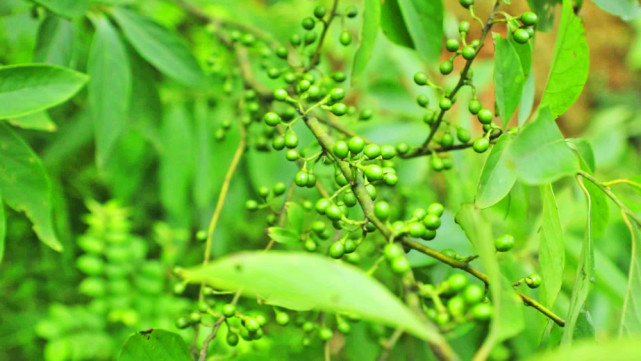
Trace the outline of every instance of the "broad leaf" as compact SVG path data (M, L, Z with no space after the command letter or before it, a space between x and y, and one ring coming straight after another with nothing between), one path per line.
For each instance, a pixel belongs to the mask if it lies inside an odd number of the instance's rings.
M498 139L496 143L493 147L485 163L480 177L478 189L475 202L480 208L487 208L497 203L505 197L511 190L516 180L516 176L513 170L508 167L507 160L507 150L510 143L511 139L509 134L503 134Z
M616 339L612 338L607 341L601 342L585 341L569 347L558 348L554 350L534 355L526 359L526 361L566 361L570 360L591 361L616 360L619 361L633 361L641 359L641 348L638 346L641 339Z
M442 48L444 34L443 29L443 25L444 9L442 0L398 0L399 6L409 33L412 39L418 54L426 61L432 63L436 63L440 56Z
M77 93L88 80L87 76L69 69L43 64L28 64L26 65L16 65L0 67L0 119L19 117L35 113L60 104L67 100Z
M133 334L127 339L119 354L118 361L193 361L188 348L182 337L175 333L163 330L152 329L152 330L140 332Z
M420 338L440 343L444 340L432 325L423 321L384 287L359 269L347 264L333 261L323 256L311 254L272 251L267 253L263 252L251 252L241 253L220 259L208 265L186 270L183 275L187 281L208 284L218 289L235 291L240 289L246 296L257 296L263 299L269 304L299 310L303 310L312 308L328 312L355 314L366 319L402 329Z
M562 177L575 174L579 169L579 163L577 157L567 144L556 124L549 108L545 107L539 109L538 118L526 125L512 142L509 149L509 166L515 170L518 178L528 184L539 184L550 183Z
M285 244L296 244L300 243L300 234L294 230L289 228L277 227L269 227L267 230L269 238L273 240L278 243Z
M504 127L508 124L521 98L524 84L526 80L518 53L510 42L502 37L498 34L494 34L495 55L494 64L494 82L496 101Z
M521 332L524 326L524 322L522 310L523 305L519 301L518 297L507 280L502 276L497 259L489 222L483 217L480 211L471 204L464 204L456 216L456 221L461 227L473 245L488 277L492 303L494 309L489 332L483 344L473 359L485 360L496 344Z
M523 90L519 104L518 117L517 121L519 127L523 125L528 119L532 113L535 97L536 90L535 85L535 80L534 73L530 72L526 81L524 85Z
M305 212L302 207L298 204L294 202L288 202L286 208L288 221L289 225L293 230L299 234L301 234L303 231Z
M53 132L57 130L57 126L51 119L49 115L45 110L41 112L33 113L23 117L7 119L7 122L15 126L25 129L39 130L42 131Z
M631 256L628 277L628 281L626 289L621 319L619 332L621 336L637 335L641 334L641 245L638 243L641 242L641 233L637 224L630 222L627 215L623 217L630 231L631 239Z
M37 3L45 7L51 11L57 14L67 17L79 17L83 16L86 12L89 4L89 0L33 0Z
M52 219L51 184L41 161L31 148L6 125L0 122L0 174L0 193L5 203L17 211L23 211L33 224L33 229L41 241L56 251L61 251L62 247L55 233Z
M565 262L565 246L564 237L555 196L551 183L541 186L541 195L543 206L540 244L539 249L539 257L541 274L544 281L542 284L542 295L546 306L551 309L562 287L563 273Z
M381 4L381 12L380 25L383 32L389 40L399 45L409 48L414 48L414 44L405 24L405 22L399 6L398 0L387 0Z
M586 301L591 287L591 283L594 276L594 253L593 246L592 223L591 217L592 211L592 200L589 192L583 191L587 200L588 213L587 226L584 240L581 248L581 252L577 264L577 272L572 293L567 317L561 340L561 344L571 344L575 338L575 332L580 314L583 310ZM579 185L584 184L582 179L579 179Z
M3 259L5 246L6 228L6 216L2 199L2 195L0 193L0 263L1 263Z
M365 0L364 5L365 6L363 15L362 26L359 39L359 43L354 58L352 68L351 83L354 84L359 80L365 69L371 57L379 30L380 22L381 4L379 0Z
M36 47L34 51L33 62L48 63L61 66L69 66L73 55L74 32L72 23L68 20L52 14L49 14L41 24L38 31Z
M572 0L564 0L561 22L559 28L552 65L545 90L541 102L541 106L548 105L555 118L566 112L577 99L581 93L588 77L589 69L589 51L585 35L585 31L582 20L573 13Z
M200 66L183 40L177 37L174 33L149 19L122 8L114 8L112 13L128 40L140 55L164 74L178 81L191 86L198 86L202 84L203 76Z
M641 4L636 0L593 0L595 4L599 6L603 10L607 12L620 17L625 21L629 21L641 16Z
M131 73L127 52L117 32L105 16L96 16L91 19L96 30L89 54L88 65L88 71L91 78L89 85L89 100L94 126L96 142L96 159L99 166L105 166L108 162L121 135L126 125L129 101L132 86Z

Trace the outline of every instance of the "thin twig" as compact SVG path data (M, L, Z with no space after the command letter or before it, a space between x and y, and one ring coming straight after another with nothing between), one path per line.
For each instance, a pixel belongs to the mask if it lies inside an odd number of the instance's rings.
M393 349L400 338L403 334L403 330L399 329L396 329L389 339L385 341L381 355L377 358L377 361L386 361L389 357Z
M323 44L327 34L329 28L336 15L336 12L338 5L339 0L334 0L332 7L330 11L329 17L327 21L323 21L323 29L321 33L319 42L315 51L313 55L310 60L310 63L305 67L304 72L308 71L315 67L320 59L321 51Z

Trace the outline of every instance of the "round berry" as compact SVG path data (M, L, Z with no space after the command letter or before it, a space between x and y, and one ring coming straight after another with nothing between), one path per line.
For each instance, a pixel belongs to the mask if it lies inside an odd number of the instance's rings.
M428 214L423 220L423 221L425 225L428 229L435 230L439 228L441 224L441 221L439 217L433 214Z
M517 43L523 44L527 43L530 37L529 32L524 29L517 29L513 34L514 38Z
M339 116L345 115L347 112L347 106L343 103L336 103L332 105L330 110L334 115Z
M364 172L366 176L370 181L374 181L382 179L383 175L383 171L381 167L377 165L372 164L365 167Z
M431 158L431 166L434 171L440 171L444 169L444 164L442 158L438 157L437 155L433 155Z
M488 109L481 109L478 113L478 118L480 123L484 124L488 124L492 122L493 117L493 113Z
M454 316L462 316L464 312L465 308L465 302L462 297L458 296L454 296L456 297L453 297L447 301L447 308L449 313Z
M448 282L450 286L450 289L455 292L459 292L463 290L467 285L468 281L467 277L462 274L452 274L448 279Z
M457 128L457 134L456 132L457 138L461 143L468 143L471 139L472 136L471 135L470 131L464 128Z
M272 67L267 70L267 74L269 78L273 79L277 79L280 75L281 74L279 69Z
M352 37L350 33L346 31L344 31L340 34L339 39L340 43L345 46L348 46L352 41Z
M441 145L445 148L448 148L452 146L454 141L454 139L451 133L448 132L443 134L440 143L441 141Z
M344 141L340 140L335 142L332 148L332 151L334 155L340 159L344 159L348 155L349 151L349 147L347 143Z
M532 274L525 278L525 282L528 287L533 289L537 288L541 285L542 281L541 277L537 274Z
M470 23L466 21L463 21L459 23L459 27L458 28L460 33L465 33L469 32L470 28Z
M422 107L426 107L429 103L429 98L425 95L418 95L416 99L418 105Z
M245 208L250 211L255 211L258 207L258 203L254 200L247 200L245 203Z
M459 2L463 7L468 8L473 5L474 5L474 0L459 0Z
M246 318L244 321L244 325L247 330L251 332L257 332L260 327L260 325L258 321L254 318Z
M340 220L343 216L343 212L339 206L331 204L325 211L325 214L332 220Z
M189 320L185 317L179 317L179 318L175 320L175 326L180 329L184 329L188 327L190 324Z
M426 85L428 81L428 78L426 74L422 72L417 72L414 76L414 82L418 85L423 86L421 85Z
M341 258L344 254L345 253L344 246L342 242L335 242L330 246L329 251L330 258L331 257L337 259Z
M332 74L332 79L336 82L340 83L345 81L346 80L346 76L344 72L340 71L338 71Z
M484 297L484 290L481 286L474 284L469 284L463 291L463 297L466 302L471 305L478 303L482 301Z
M449 98L445 97L444 97L440 99L439 103L439 107L443 110L447 110L451 109L452 105L453 105L451 100Z
M486 321L490 319L492 315L492 307L490 304L486 303L477 303L472 309L472 314L475 319L482 321Z
M538 20L538 16L533 12L526 12L522 14L521 19L522 23L527 26L532 26L537 24Z
M476 99L472 99L474 100L471 100L468 106L468 109L470 113L475 115L479 113L482 108L482 105L480 101Z
M381 148L381 155L383 159L388 160L393 158L396 156L397 152L395 147L391 145L383 145Z
M393 272L397 274L403 274L407 273L410 269L411 267L409 262L406 257L401 256L396 258L392 260L391 267Z
M306 30L312 30L315 26L315 21L313 18L309 17L305 17L302 21L301 23L302 27Z
M300 171L296 173L295 178L295 184L300 187L306 187L308 182L308 175L307 173L303 171Z
M299 155L298 151L294 149L291 149L286 152L286 159L290 161L294 161L298 160L299 156Z
M301 44L301 38L299 34L292 34L290 37L290 42L293 46L297 46Z
M295 133L289 133L285 135L284 139L284 143L286 147L291 149L297 147L299 143L299 139Z
M490 143L488 139L486 138L480 138L476 140L475 140L473 144L473 148L475 152L480 153L482 153L486 151L489 147Z
M278 46L280 47L276 48L275 52L278 57L282 59L287 59L288 55L288 51L286 47L282 46Z
M227 336L226 337L226 341L229 346L236 346L239 342L239 337L237 333L232 332L228 332Z
M355 136L348 141L348 147L351 153L353 154L357 154L364 150L365 144L364 140L361 137Z
M285 101L288 96L288 94L286 90L284 89L276 89L275 91L274 89L273 95L274 99L280 101Z
M352 6L350 7L349 7L346 13L348 18L353 18L357 16L358 12L357 8L353 6Z
M459 48L460 45L458 40L456 39L448 39L445 45L447 50L451 52L456 52Z
M330 98L334 101L338 101L342 100L345 96L345 90L341 88L335 88L330 91Z
M374 159L380 156L381 152L381 149L379 145L375 144L368 144L364 149L364 153L368 158L369 159Z
M222 314L226 317L232 317L235 315L236 311L236 307L232 304L225 304L222 309Z
M441 74L446 75L450 74L453 70L453 62L449 60L446 60L442 62L439 67L439 70Z
M462 51L462 55L464 59L469 60L473 59L476 55L476 49L471 45L467 45L469 46L465 46Z
M277 113L273 112L269 112L264 115L263 120L267 125L271 126L275 126L279 124L280 124L281 120L280 116Z
M432 215L439 217L443 214L444 210L444 206L440 203L435 202L435 203L430 204L427 209L427 214Z
M290 319L288 314L284 312L279 312L276 316L275 321L276 319L276 323L282 326L284 326L288 324Z
M514 247L515 241L514 237L510 234L506 234L494 240L494 244L497 251L502 252L506 252L510 250Z
M331 206L331 203L329 199L325 198L320 198L315 204L315 208L318 213L321 214L325 214L326 211L329 206Z
M421 223L417 222L413 222L408 225L409 235L415 238L419 238L422 237L426 230L426 227Z
M315 7L313 12L315 17L319 19L321 19L325 16L326 12L326 11L325 7L319 5Z
M378 201L380 202L376 202L374 208L374 212L375 216L381 220L386 220L390 217L391 209L390 204L384 201Z
M373 111L371 109L367 108L363 109L362 109L359 115L359 119L362 120L367 120L371 119L373 115Z
M272 188L273 193L277 196L284 194L286 191L286 187L285 183L281 182L276 182Z
M324 327L319 330L319 338L323 341L329 341L333 336L333 331L330 329L326 327Z
M389 186L395 186L398 182L398 178L396 174L392 173L385 173L383 177L384 182Z
M404 256L405 253L400 245L396 243L387 243L383 249L383 253L385 257L388 261L392 261L394 259Z

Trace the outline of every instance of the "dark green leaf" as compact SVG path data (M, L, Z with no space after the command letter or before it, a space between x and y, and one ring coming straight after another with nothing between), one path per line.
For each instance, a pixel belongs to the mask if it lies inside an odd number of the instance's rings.
M579 169L579 163L577 157L567 144L556 124L549 108L545 107L539 109L538 116L535 120L525 126L515 139L513 140L509 149L509 166L516 170L517 177L525 183L530 184L541 184L553 182L562 177L575 174Z
M621 336L640 335L641 333L641 246L638 242L641 242L641 233L637 224L630 222L626 215L626 224L630 230L631 242L631 256L628 277L628 281L626 289L623 307L619 332Z
M480 176L478 190L475 202L480 208L487 208L497 203L505 197L511 190L516 180L516 176L513 170L508 168L507 159L507 150L512 138L507 134L503 134L498 139L496 143L493 147L486 161Z
M105 166L108 162L121 135L126 126L129 102L131 91L131 72L128 56L124 46L118 34L107 18L102 15L91 18L96 30L89 54L88 65L88 71L91 78L89 85L89 99L94 126L96 142L96 159L99 166Z
M67 17L71 17L71 18L83 16L86 12L88 8L89 2L88 0L32 0L45 7L55 13Z
M552 65L546 87L541 102L541 106L548 105L555 118L565 113L579 97L587 80L589 71L589 51L582 19L574 14L571 0L564 0L561 22L559 28Z
M25 64L0 67L0 119L19 117L38 112L57 105L69 99L81 89L88 80L87 76L69 69L43 64Z
M57 251L61 251L62 247L55 233L52 218L51 191L51 184L41 161L28 145L10 129L7 125L0 123L0 192L5 203L17 211L24 211L33 224L33 228L40 240L48 246Z
M163 330L153 329L152 330L133 334L127 339L119 354L118 361L192 361L188 347L181 336L175 333Z
M541 185L541 195L543 206L540 244L539 251L539 257L541 274L544 281L542 284L542 295L546 306L550 308L553 306L562 286L563 274L565 263L565 248L564 236L554 192L551 184Z
M641 16L641 4L636 0L593 0L595 4L599 6L603 10L607 12L620 17L625 21L629 21Z
M381 18L380 23L382 31L389 40L399 45L409 48L414 48L414 44L405 24L405 21L402 14L397 0L387 0L381 4Z
M203 76L200 66L183 40L179 38L172 32L147 18L122 8L114 8L112 14L122 29L125 36L140 55L159 70L168 76L187 85L198 86L202 84Z
M442 0L398 0L399 6L409 33L412 39L418 53L425 61L432 63L437 63L441 53L444 34L443 29L443 22L444 10Z
M512 44L498 34L494 34L495 55L494 64L494 82L496 101L504 127L508 124L519 103L525 82L525 77L519 56Z
M561 3L561 0L527 0L530 7L532 11L536 13L538 17L537 30L545 32L549 31L553 28L554 24L554 20L556 7L556 4Z
M72 23L68 20L52 14L49 14L41 24L38 33L36 47L34 51L34 62L44 63L48 63L61 66L69 66L73 55L74 31Z
M360 34L358 47L354 56L351 80L352 84L356 83L360 78L363 73L372 54L379 30L380 24L381 4L379 0L365 0L364 5L365 3L362 26Z
M403 329L407 332L424 339L439 343L443 342L443 338L434 327L423 321L385 288L380 284L360 270L350 265L334 261L320 255L273 251L266 253L261 251L241 253L220 259L208 265L187 270L184 274L186 281L197 283L203 282L221 290L241 290L246 296L257 296L265 300L268 304L300 310L312 308L329 312L356 314L363 318Z
M278 243L285 244L289 244L291 245L300 243L300 234L294 230L289 228L277 227L269 227L267 230L269 238L273 240Z

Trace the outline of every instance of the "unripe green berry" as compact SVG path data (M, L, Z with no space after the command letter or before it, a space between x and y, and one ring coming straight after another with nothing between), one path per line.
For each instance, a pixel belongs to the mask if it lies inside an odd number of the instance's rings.
M324 327L319 330L319 338L323 341L328 341L332 339L333 335L333 331L330 329L326 327Z
M402 274L400 275L407 273L411 268L410 264L406 257L402 256L396 258L392 260L391 267L393 272L397 274Z
M245 208L250 211L255 211L257 208L258 210L258 203L254 200L247 200L245 203Z
M338 101L342 100L345 96L345 90L341 88L335 88L330 91L330 98L334 101Z
M318 213L321 214L325 214L325 213L327 209L331 204L331 202L329 199L325 198L320 198L315 204L315 208Z
M474 5L474 0L459 0L459 2L463 7L468 8L473 5Z
M492 316L492 307L490 304L486 303L479 303L472 307L472 314L474 318L480 321L485 321L489 320Z
M306 30L312 30L315 26L315 21L313 18L309 17L305 17L302 21L301 23L302 27Z
M469 60L473 59L476 55L476 49L471 45L467 45L469 46L465 46L462 51L462 55L464 59Z
M448 132L443 134L440 142L441 144L444 148L448 148L452 146L454 141L454 139L451 133Z
M482 153L486 151L489 147L489 140L486 138L480 138L476 140L475 140L473 144L473 148L475 152L480 153Z
M313 12L315 17L319 19L321 19L325 16L326 12L326 11L325 7L319 5L315 7Z
M343 216L343 211L336 205L331 204L325 211L325 214L332 220L340 220Z
M428 80L428 78L426 74L422 72L416 72L414 76L414 82L418 85L422 86L427 84Z
M443 110L447 110L451 109L452 105L453 105L451 100L449 98L445 97L444 97L440 99L439 103L439 107Z
M542 281L540 275L536 274L532 274L525 278L525 282L528 287L533 289L537 288L541 285Z
M375 144L368 144L364 149L364 153L367 157L369 159L374 159L380 156L381 153L381 149L379 145Z
M514 247L515 241L514 237L510 234L506 234L500 237L499 237L494 240L494 244L497 251L502 252L506 252L510 250Z
M391 262L394 259L401 257L403 257L405 253L400 245L396 243L387 243L383 249L383 253L386 259Z
M275 319L277 324L284 326L288 324L290 319L289 315L287 313L283 312L278 312Z
M229 346L236 346L239 342L239 337L237 333L232 332L228 332L227 336L226 337L226 341Z
M294 161L298 160L299 156L299 155L298 151L294 149L291 149L286 152L286 159L290 161Z
M188 327L190 324L189 320L185 317L180 317L175 320L175 326L180 329L184 329Z
M440 171L444 169L444 164L442 159L436 155L433 155L431 158L430 165L431 163L431 168L435 171Z
M446 49L451 52L456 52L459 48L460 45L458 40L451 38L453 39L448 39L446 42Z
M351 153L353 154L357 154L361 152L364 148L365 144L364 140L361 137L355 136L351 138L350 138L348 142L348 147Z
M372 164L365 167L364 172L366 176L370 181L374 181L382 179L383 175L383 172L381 167L377 165L373 164Z
M472 135L471 137L471 132L464 128L457 128L457 139L462 143L468 143L471 139Z
M469 32L470 28L470 23L466 21L461 21L458 28L460 33L465 33Z
M524 29L520 29L515 30L513 34L514 38L517 43L523 44L527 43L530 37L529 33Z
M425 95L418 95L416 99L418 105L422 107L426 107L429 103L429 98Z
M359 115L359 120L367 120L371 119L373 115L373 111L371 109L367 108L363 109L362 109Z
M349 152L349 147L347 143L344 141L340 140L335 142L332 148L333 153L337 158L342 159L346 158Z
M336 82L340 83L345 81L346 80L346 76L344 72L340 71L338 71L332 74L332 79Z
M288 94L286 90L284 89L276 89L275 91L274 89L273 95L274 99L280 101L285 101L288 96Z
M468 304L471 305L478 303L482 301L485 293L483 288L480 286L475 284L471 284L464 288L463 297Z
M280 124L281 120L280 116L277 113L273 112L269 112L264 115L263 120L267 125L271 126L275 126L279 124Z
M446 60L442 62L439 67L439 70L441 74L446 75L450 74L453 70L453 62L449 60Z
M480 111L482 109L482 105L480 101L476 99L472 99L474 100L471 100L468 106L468 109L471 114L477 115Z
M492 122L493 118L493 113L488 109L481 109L478 114L478 118L480 123L485 124L489 124Z
M444 206L440 203L435 202L435 203L430 204L427 209L427 214L432 215L439 217L443 214L444 210Z
M386 202L384 201L380 201L375 203L374 210L375 216L379 219L383 221L387 220L390 217L391 209L390 205Z
M336 103L332 105L330 110L333 114L337 116L341 116L347 113L347 106L343 103Z
M330 258L331 257L337 259L341 258L344 254L345 252L343 243L339 242L335 242L330 246L329 251Z
M393 158L396 156L397 152L395 147L391 145L385 145L381 146L381 155L383 159L388 160Z
M433 214L428 214L423 220L423 221L425 225L428 229L435 230L439 228L441 224L441 221L439 217Z
M284 137L284 143L286 147L292 149L297 147L299 143L299 139L295 133L287 133Z
M538 20L538 16L533 12L526 12L522 14L521 19L522 23L527 26L533 26L537 24Z
M295 184L300 187L306 187L307 185L308 179L308 175L307 173L303 171L300 171L296 173L295 178Z
M286 47L282 46L278 46L280 47L276 48L275 52L278 57L282 59L287 59L288 55L288 51Z
M467 277L462 274L458 273L454 274L453 274L448 278L448 282L450 286L450 289L455 292L459 292L463 290L467 285L468 281Z
M340 34L339 39L340 43L345 46L349 45L352 41L352 37L350 33L346 31L344 31Z
M232 304L225 304L222 309L222 314L226 317L232 317L235 315L236 311L236 307Z

